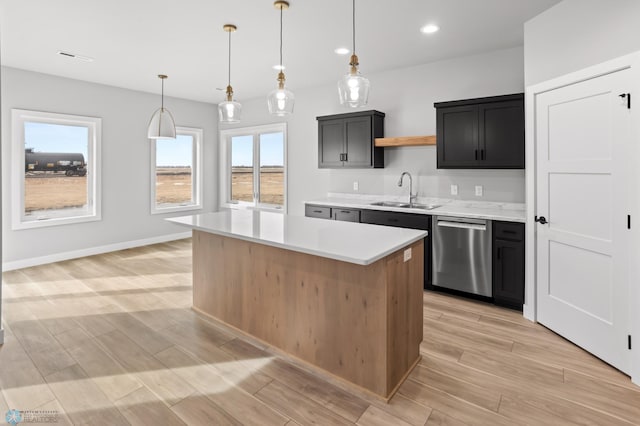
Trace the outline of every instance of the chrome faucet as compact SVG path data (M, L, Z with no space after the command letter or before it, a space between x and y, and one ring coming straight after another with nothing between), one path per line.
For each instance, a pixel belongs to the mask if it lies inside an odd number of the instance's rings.
M413 207L413 205L417 198L417 193L415 194L413 193L412 188L412 177L410 173L405 171L404 173L403 171L398 182L398 187L402 187L403 183L403 179L406 174L409 178L410 183L409 194L409 208Z

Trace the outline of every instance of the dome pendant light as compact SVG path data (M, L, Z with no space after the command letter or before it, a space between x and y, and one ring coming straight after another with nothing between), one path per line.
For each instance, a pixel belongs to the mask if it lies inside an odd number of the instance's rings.
M284 116L291 114L293 111L295 98L293 93L285 88L285 76L283 71L282 50L282 18L283 10L289 8L289 2L282 0L278 0L274 2L274 7L280 10L280 66L277 80L278 82L278 88L270 93L267 100L269 112L273 115Z
M359 63L355 48L355 0L352 0L353 4L353 48L352 55L350 59L350 72L342 78L338 83L338 89L340 100L340 104L353 108L367 105L369 93L370 84L368 79L361 75L358 69Z
M233 90L230 82L231 76L231 32L235 32L238 28L234 25L230 24L223 25L223 30L229 34L229 45L228 84L226 90L226 100L218 104L218 111L219 121L222 123L236 123L240 121L242 108L241 104L233 100Z
M164 108L164 80L169 77L165 75L158 75L162 82L161 107L155 111L150 121L148 128L148 139L176 139L176 130L174 118L168 110Z

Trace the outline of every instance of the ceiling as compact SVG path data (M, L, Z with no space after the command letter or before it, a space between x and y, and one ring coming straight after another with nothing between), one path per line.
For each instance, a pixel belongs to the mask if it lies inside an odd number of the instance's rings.
M271 67L278 63L279 11L274 8L272 0L0 0L0 25L1 59L3 65L157 94L161 87L156 74L168 74L164 92L170 96L215 103L223 99L223 93L215 89L227 87L227 35L222 28L225 23L234 23L239 29L232 36L232 84L238 101L264 96L276 86L276 71ZM356 6L356 45L363 74L422 64L444 59L522 45L524 22L559 2L550 0L359 0ZM351 47L351 2L347 0L290 0L291 8L284 12L284 63L286 67L287 85L292 90L337 81L347 70L348 56L338 56L333 50L340 46ZM92 63L57 55L60 50L95 58ZM438 24L442 30L432 35L421 34L420 27L431 22Z

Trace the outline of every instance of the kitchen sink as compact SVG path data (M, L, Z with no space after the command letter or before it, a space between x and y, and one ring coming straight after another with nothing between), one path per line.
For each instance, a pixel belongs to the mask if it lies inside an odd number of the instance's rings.
M370 204L370 205L377 206L394 207L403 208L408 208L409 204L408 203L396 202L391 202L384 201L380 202L375 202Z
M396 202L384 201L379 202L374 202L369 205L376 206L392 207L401 208L413 208L427 210L431 210L441 206L442 205L430 204L422 204L414 203L412 206L408 203Z
M412 206L412 208L414 208L426 210L431 210L436 208L441 207L441 205L433 204L422 204L414 203Z

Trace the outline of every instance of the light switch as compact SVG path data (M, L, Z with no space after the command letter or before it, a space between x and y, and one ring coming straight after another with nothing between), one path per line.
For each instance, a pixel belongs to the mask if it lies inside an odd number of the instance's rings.
M450 189L451 195L458 195L458 185L454 184L451 185L451 191Z
M409 249L404 250L404 262L406 262L410 260L412 256L412 250L411 248L407 248Z
M476 186L475 187L475 195L478 196L483 196L483 186L479 185L478 185Z
M359 189L359 183L358 181L354 181L353 184L353 189L354 191L358 191Z

